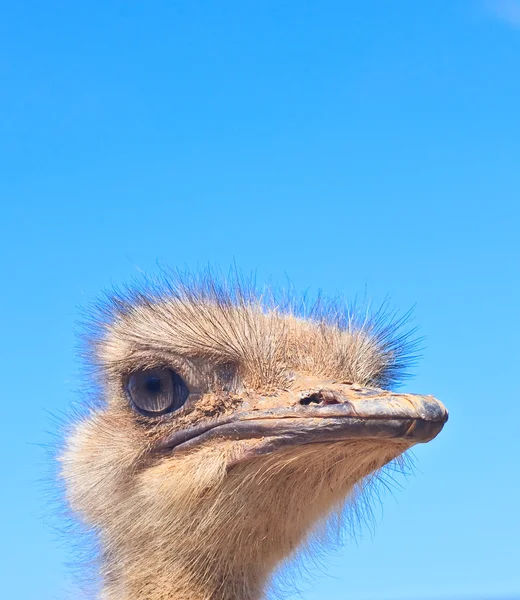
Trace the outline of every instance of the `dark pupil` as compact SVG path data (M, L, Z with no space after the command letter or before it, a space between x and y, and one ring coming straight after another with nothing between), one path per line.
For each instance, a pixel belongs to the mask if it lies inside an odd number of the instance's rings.
M161 383L161 379L157 377L148 377L145 384L146 390L150 393L156 394L160 392L161 392L162 387Z

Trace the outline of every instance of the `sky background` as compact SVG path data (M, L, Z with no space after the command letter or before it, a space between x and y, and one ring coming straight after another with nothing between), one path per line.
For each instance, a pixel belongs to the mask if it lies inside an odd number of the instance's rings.
M441 1L241 1L59 2L0 3L0 245L2 405L3 409L0 567L4 598L11 600L67 600L78 597L67 563L71 558L68 542L53 532L60 519L50 503L48 489L49 460L43 447L53 443L50 413L60 414L77 395L82 373L74 336L81 311L105 289L145 273L156 274L160 263L195 270L209 263L225 271L234 261L245 273L255 269L258 281L291 279L296 289L352 296L366 292L377 303L389 294L392 306L404 311L415 305L414 322L426 338L423 359L404 389L437 395L450 408L451 420L437 440L416 450L417 470L376 509L374 528L362 530L357 540L324 559L318 576L301 584L301 599L412 600L520 597L519 366L520 86L520 2Z

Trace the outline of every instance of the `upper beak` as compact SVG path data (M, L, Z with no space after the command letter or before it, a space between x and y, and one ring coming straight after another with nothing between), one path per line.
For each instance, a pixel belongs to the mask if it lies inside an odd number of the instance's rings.
M314 443L331 443L354 439L393 440L403 441L411 446L417 443L430 441L440 432L449 415L444 405L432 396L395 393L378 389L349 385L327 383L327 385L297 392L286 392L276 397L260 398L246 410L194 427L176 432L161 440L157 449L183 450L192 448L212 439L241 440L255 439L255 454L264 454L289 446Z

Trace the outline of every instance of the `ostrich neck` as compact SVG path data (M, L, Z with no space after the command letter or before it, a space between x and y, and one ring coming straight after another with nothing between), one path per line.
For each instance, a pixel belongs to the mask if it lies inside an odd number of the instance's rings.
M283 560L291 556L312 531L313 526L344 501L358 480L402 452L403 448L392 448L383 454L378 446L336 447L324 457L311 448L286 464L278 455L269 463L252 463L230 471L221 487L213 493L198 483L194 490L200 494L194 502L180 501L173 506L166 502L164 510L156 502L156 498L164 498L162 487L156 487L145 496L151 509L132 513L133 521L126 512L114 520L114 535L105 537L105 590L102 600L261 600L274 570ZM279 472L274 468L280 464L285 467L282 477L264 475ZM154 483L161 484L163 479L161 472ZM125 536L121 535L120 524L125 523ZM282 457L287 461L294 455L289 453ZM167 478L164 490L171 490ZM345 461L347 449L350 462Z
M260 600L270 573L254 566L237 563L236 558L241 552L237 549L232 571L228 569L223 561L216 559L213 564L206 564L204 569L186 565L185 561L165 564L159 561L154 573L151 563L128 565L122 571L114 572L108 577L101 600ZM165 566L161 572L161 564Z

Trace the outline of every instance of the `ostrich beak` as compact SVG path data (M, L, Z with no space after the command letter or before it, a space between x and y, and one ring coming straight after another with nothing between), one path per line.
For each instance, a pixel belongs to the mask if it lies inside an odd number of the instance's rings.
M158 449L176 451L192 449L211 440L248 440L248 457L271 453L289 446L366 439L404 442L410 445L428 442L437 436L448 418L447 408L432 396L396 393L372 388L324 382L324 385L298 391L289 391L273 397L259 397L256 402L248 402L241 412L191 428L176 432L161 440Z

